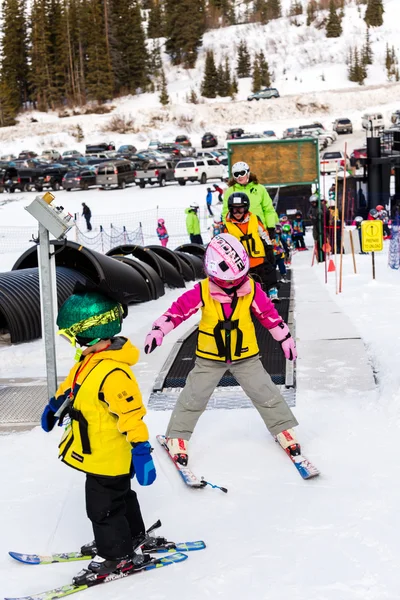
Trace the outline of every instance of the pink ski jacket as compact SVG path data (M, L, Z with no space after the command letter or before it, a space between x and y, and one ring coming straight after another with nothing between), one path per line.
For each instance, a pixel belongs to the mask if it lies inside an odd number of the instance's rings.
M153 323L153 327L159 328L165 335L182 323L203 307L201 296L200 285L198 282L194 287L183 294ZM272 302L262 289L259 283L255 283L255 292L251 308L252 312L264 327L269 330L275 328L283 321ZM220 288L210 281L210 291L212 298L222 304L225 317L229 318L232 313L230 305L232 301L232 297L227 294ZM251 288L249 279L248 277L237 291L238 296L245 296L251 292Z

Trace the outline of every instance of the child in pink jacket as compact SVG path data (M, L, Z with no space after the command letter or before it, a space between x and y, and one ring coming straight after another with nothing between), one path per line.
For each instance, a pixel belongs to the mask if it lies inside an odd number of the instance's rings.
M242 244L231 234L221 234L214 237L207 247L204 265L208 277L178 298L165 313L154 322L152 330L146 337L145 354L149 353L162 343L164 336L200 309L202 313L198 334L195 366L189 374L184 388L179 396L166 431L167 443L171 454L176 461L183 465L188 464L188 450L187 443L214 390L228 368L255 406L271 434L275 436L283 448L295 455L300 454L300 448L292 428L298 424L296 419L261 362L252 316L252 313L280 344L287 360L295 360L297 356L295 344L288 328L259 284L248 276L249 258Z
M166 228L164 219L160 218L159 220L158 218L158 225L156 230L157 234L162 246L166 248L169 238L169 236Z

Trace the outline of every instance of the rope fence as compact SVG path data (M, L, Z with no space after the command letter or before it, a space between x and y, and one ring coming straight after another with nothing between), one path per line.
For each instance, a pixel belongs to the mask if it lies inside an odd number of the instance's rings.
M86 221L78 212L74 216L75 227L67 234L68 239L100 253L105 253L118 245L134 244L144 246L152 244L160 244L156 232L158 218L163 218L169 235L168 247L173 249L182 244L190 241L189 236L186 231L186 219L185 208L158 207L150 210L122 214L106 215L93 215L91 221L92 231L86 231ZM10 226L0 227L0 255L19 251L22 253L27 250L38 236L38 229L36 225L22 227ZM200 208L199 214L202 238L206 244L210 239L209 229L212 224L212 218L208 216L206 208ZM213 206L215 216L220 218L220 208L218 213Z

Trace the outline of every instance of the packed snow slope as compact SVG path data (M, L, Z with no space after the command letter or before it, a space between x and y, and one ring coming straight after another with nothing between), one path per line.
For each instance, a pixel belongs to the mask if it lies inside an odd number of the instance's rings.
M307 26L305 15L292 18L285 16L266 25L246 24L211 30L205 34L195 69L188 70L171 66L168 55L162 53L171 104L164 108L160 105L158 93L124 97L108 103L114 108L111 113L103 115L77 115L60 119L57 113L42 113L32 112L21 114L18 126L0 129L1 154L17 153L26 147L29 135L29 149L40 151L47 147L84 149L85 144L112 139L116 144L133 143L138 148L146 147L151 137L170 142L179 133L189 133L197 146L204 131L211 130L219 136L220 145L224 143L226 130L230 127L239 126L251 131L274 129L279 137L285 128L313 120L321 120L328 129L336 117L350 117L354 122L354 130L361 129L361 115L367 110L382 109L388 126L392 111L399 108L400 83L388 83L385 66L386 43L393 47L399 56L398 24L400 17L400 2L396 0L384 0L384 25L370 30L373 58L364 87L348 81L346 59L351 46L361 48L365 41L366 24L363 18L365 5L357 6L354 2L346 3L342 37L327 39L324 27L318 28L317 23ZM251 78L239 79L239 94L234 101L229 98L202 99L200 105L188 104L187 99L192 89L199 93L203 76L206 51L213 48L217 63L227 56L233 61L239 42L245 39L252 55L263 50L274 75L272 84L280 90L281 99L248 102L247 97L251 89ZM133 122L126 134L109 131L109 122L115 114ZM73 136L79 123L86 138L78 144ZM291 1L283 0L283 15L288 13ZM319 20L327 14L326 10L319 15ZM38 121L32 123L32 116Z
M336 296L333 273L327 285L338 311L342 310L352 319L366 343L377 374L377 389L365 393L355 371L353 382L345 389L340 375L334 386L323 384L318 391L311 385L314 377L337 367L320 355L313 368L302 366L308 362L304 343L298 338L298 388L296 414L299 421L298 436L305 452L321 470L320 478L304 482L268 433L255 410L207 411L201 418L190 445L190 459L193 470L210 481L228 487L228 495L212 489L188 490L161 448L156 446L154 456L158 477L153 486L143 489L134 481L148 526L159 517L163 522L162 534L176 541L204 539L208 549L190 555L185 563L84 592L86 600L127 599L133 597L161 600L179 597L201 600L205 598L274 600L289 597L295 600L398 600L399 478L397 443L399 424L398 393L400 382L397 366L400 359L398 344L391 344L400 334L398 320L392 318L398 305L399 273L386 269L386 254L377 256L377 281L371 281L371 256L358 256L358 275L353 275L350 257L345 257L343 294ZM0 597L32 594L66 583L83 565L75 563L32 567L13 562L7 555L8 550L43 553L76 549L93 537L84 509L84 476L60 463L56 458L60 429L47 435L38 428L29 432L0 435L0 478L3 483L0 501ZM132 309L123 329L141 349L150 324L180 292L174 290L158 301ZM167 337L163 346L149 356L142 355L135 369L145 401L156 374L183 327ZM296 295L311 306L324 285L324 270L322 265L313 267L313 279L307 289L296 289ZM24 375L24 363L37 363L38 374L44 370L35 343L18 346L21 361L20 374ZM156 433L164 432L170 413L149 412L146 418L154 446ZM294 279L310 269L311 251L294 256ZM312 311L296 309L297 325L311 326ZM74 352L65 344L59 372L65 373ZM2 374L7 371L8 351L1 354ZM375 311L384 293L386 310ZM350 357L342 356L343 370Z

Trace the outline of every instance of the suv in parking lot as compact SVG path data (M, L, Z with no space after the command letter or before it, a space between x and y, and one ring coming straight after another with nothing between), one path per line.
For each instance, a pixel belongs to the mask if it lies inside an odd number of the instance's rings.
M320 170L321 174L328 174L332 173L336 171L336 166L350 168L350 162L347 156L345 162L345 154L341 151L329 151L323 153L320 163Z
M135 182L136 172L133 163L124 159L111 162L106 162L100 165L97 170L96 184L103 188L109 188L112 186L116 186L121 189L125 188L127 184Z
M206 132L202 137L201 144L202 148L208 148L215 147L218 145L218 141L217 137L213 134L209 132Z
M265 88L257 92L252 94L247 97L248 102L249 101L255 100L266 99L278 98L281 96L276 88Z
M352 123L350 119L344 118L340 118L342 119L336 119L333 123L333 130L339 134L342 133L348 133L352 134L353 132L353 128Z
M178 162L175 167L175 178L181 186L185 185L187 181L198 181L202 184L206 183L208 179L224 179L225 170L224 166L219 164L216 160L212 159L200 158L202 159L186 159Z
M77 189L86 190L90 187L96 185L96 171L90 169L85 168L66 172L62 181L62 186L66 191L70 191L73 189Z
M190 140L188 136L184 135L180 135L175 138L175 144L178 144L182 146L190 146L192 145Z

